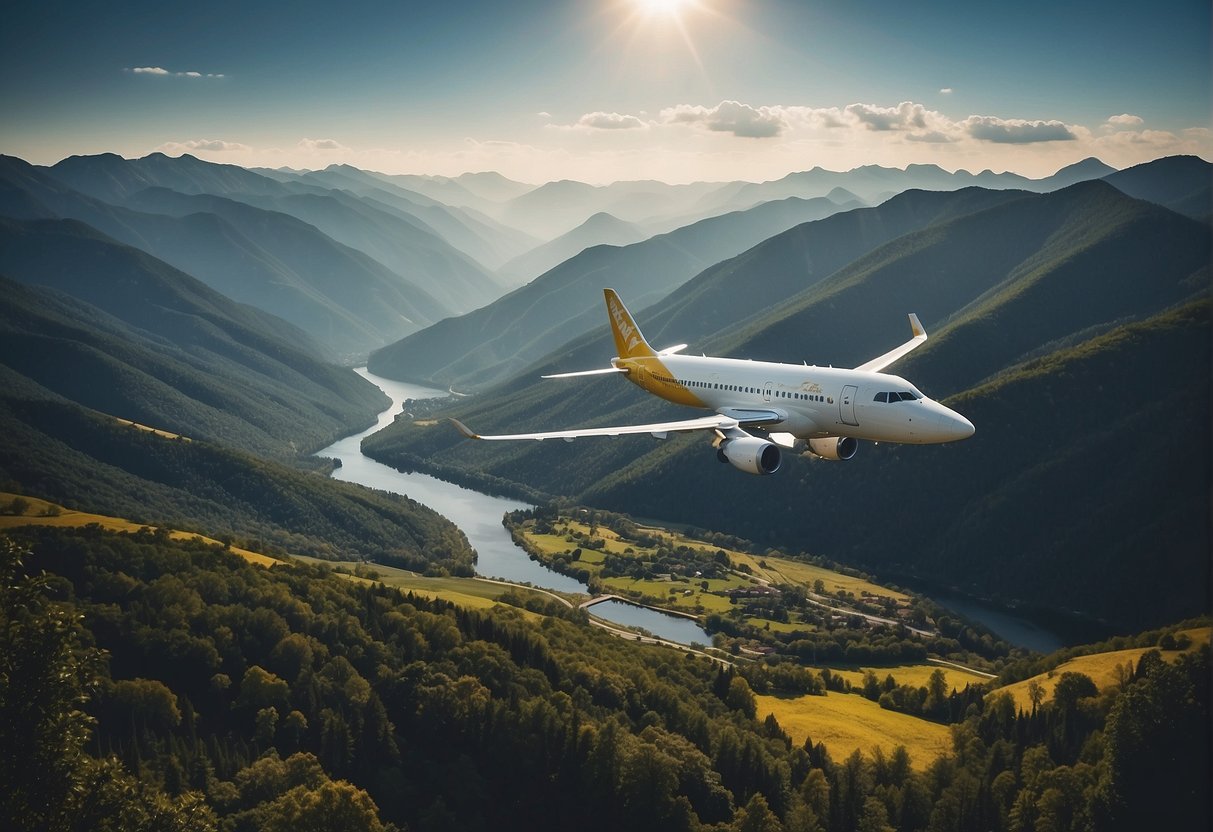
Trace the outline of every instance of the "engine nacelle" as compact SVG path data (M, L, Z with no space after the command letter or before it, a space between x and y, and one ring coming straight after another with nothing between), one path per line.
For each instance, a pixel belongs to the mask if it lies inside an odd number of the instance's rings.
M858 441L851 437L827 437L809 439L807 443L809 452L820 458L835 461L846 461L854 457L858 449Z
M767 475L775 473L781 465L781 452L777 445L769 441L755 437L728 439L722 442L718 449L718 457L722 463L726 461L738 469L750 474Z

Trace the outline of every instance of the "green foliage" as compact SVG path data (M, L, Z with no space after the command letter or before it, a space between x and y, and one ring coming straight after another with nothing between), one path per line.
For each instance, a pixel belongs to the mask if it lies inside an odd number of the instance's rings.
M0 394L0 478L20 484L26 493L87 511L224 537L237 545L270 554L289 552L331 558L339 554L380 560L420 571L435 562L457 575L471 574L472 553L463 535L448 520L411 500L337 481L209 443L173 441L127 427L76 406L40 395L27 399L18 383L7 398Z
M79 614L68 605L48 599L52 581L46 576L34 578L23 573L20 550L9 538L0 538L0 827L10 830L79 829L115 830L214 830L216 818L196 791L171 797L150 784L135 780L116 759L96 760L84 752L94 720L82 710L99 680L101 653L94 647L84 647ZM169 689L159 681L136 680L112 685L108 697L132 724L138 719L146 730L171 731L181 720Z
M90 828L359 829L495 828L506 805L519 828L696 828L710 824L737 829L872 830L1085 828L1095 821L1130 829L1159 793L1198 829L1210 764L1197 726L1208 716L1208 649L1185 655L1173 666L1152 655L1142 661L1128 690L1092 698L1080 678L1062 686L1075 692L1028 714L1016 713L1007 696L970 696L953 731L953 753L917 770L903 749L833 762L820 744L794 748L772 718L759 723L745 678L711 663L617 640L579 622L550 617L532 624L509 606L476 613L301 566L255 567L217 548L153 535L31 528L20 532L32 550L25 568L6 582L5 620L83 621L82 635L110 656L93 700L72 665L81 637L51 626L58 673L20 664L16 677L31 702L57 695L81 726L66 745L57 731L39 730L30 747L95 798L80 811ZM97 720L89 751L115 756L100 762L84 752L88 726L80 706ZM5 815L24 791L5 789ZM23 575L43 570L56 575L37 582ZM38 782L38 788L63 791L63 784ZM22 704L5 698L5 717ZM49 632L5 626L4 633Z

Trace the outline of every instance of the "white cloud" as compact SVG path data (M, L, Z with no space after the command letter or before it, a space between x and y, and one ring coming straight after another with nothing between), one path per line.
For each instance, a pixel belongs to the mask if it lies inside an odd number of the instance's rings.
M213 140L198 139L181 142L170 142L163 144L156 148L160 152L172 155L199 151L212 152L240 152L251 151L251 147L242 143Z
M1144 120L1138 116L1126 113L1109 117L1104 125L1105 129L1123 129L1139 127L1144 124Z
M711 108L695 105L678 105L661 111L661 119L668 123L680 123L699 124L714 132L727 132L739 137L756 138L766 138L778 136L789 127L782 107L755 107L728 99Z
M906 141L933 144L943 144L958 141L955 137L936 130L923 133L910 133L905 136Z
M135 67L126 69L131 73L141 75L166 76L192 78L202 78L217 79L224 78L226 75L219 73L203 73L196 71L171 71L159 66L147 66L143 67Z
M305 137L299 141L298 145L300 149L308 151L348 151L351 149L332 139L313 139Z
M949 87L944 87L939 90L939 94L949 95L953 93L953 88Z
M870 129L877 131L926 129L928 112L922 105L906 101L894 107L882 107L865 104L851 104L846 107L845 111Z
M594 112L581 116L574 126L593 129L613 130L628 129L643 129L649 125L636 116L616 113Z
M1005 119L989 116L969 116L960 123L968 135L977 140L1001 144L1026 144L1040 142L1063 141L1071 141L1077 138L1071 128L1059 121L1031 121L1020 119Z

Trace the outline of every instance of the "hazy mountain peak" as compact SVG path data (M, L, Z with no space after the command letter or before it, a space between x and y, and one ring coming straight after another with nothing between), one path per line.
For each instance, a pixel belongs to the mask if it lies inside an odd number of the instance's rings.
M857 195L843 187L839 186L834 188L827 194L825 198L837 204L842 205L851 202L864 202Z

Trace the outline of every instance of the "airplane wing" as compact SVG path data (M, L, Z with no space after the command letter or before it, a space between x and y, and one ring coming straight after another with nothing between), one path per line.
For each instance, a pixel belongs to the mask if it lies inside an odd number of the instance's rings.
M913 336L911 340L892 350L853 369L863 371L879 372L926 342L927 335L916 314L910 313L909 318Z
M546 375L542 375L541 378L547 379L566 378L629 372L626 368L611 367L582 371L578 371Z
M718 414L694 419L650 424L580 429L509 435L482 435L476 434L459 421L453 418L449 420L468 438L484 440L525 440L563 439L569 441L584 437L629 435L649 433L663 439L667 432L707 430L718 430L725 431L738 428L741 423L738 419Z

